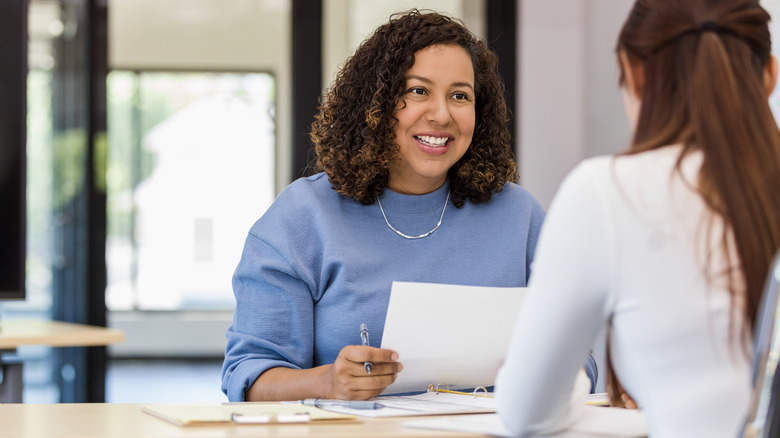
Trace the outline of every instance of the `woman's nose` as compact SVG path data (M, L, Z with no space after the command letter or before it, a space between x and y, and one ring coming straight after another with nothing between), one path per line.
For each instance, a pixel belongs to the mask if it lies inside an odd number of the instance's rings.
M447 99L432 99L431 98L426 116L426 121L433 122L439 125L447 125L451 119L450 109L446 100Z

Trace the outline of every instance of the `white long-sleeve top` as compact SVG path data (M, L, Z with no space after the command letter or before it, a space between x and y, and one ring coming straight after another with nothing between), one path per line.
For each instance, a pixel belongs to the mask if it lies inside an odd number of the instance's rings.
M708 245L712 252L711 268L717 270L726 262L720 246L722 223L712 218L695 189L702 154L694 151L683 160L681 176L674 169L682 147L671 146L630 156L600 157L584 160L563 182L550 208L540 236L529 285L530 290L518 319L503 367L497 379L498 412L505 425L516 435L554 431L566 427L576 413L568 405L575 376L599 332L611 324L610 348L614 369L623 386L645 412L651 437L736 437L749 407L751 345L743 346L739 332L743 320L734 308L722 278L708 279L705 270Z

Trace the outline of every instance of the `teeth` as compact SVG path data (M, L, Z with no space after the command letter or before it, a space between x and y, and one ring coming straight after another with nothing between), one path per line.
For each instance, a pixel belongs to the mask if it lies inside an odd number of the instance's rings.
M444 145L448 142L449 138L447 137L420 136L415 137L423 143L429 146L435 147L439 147Z

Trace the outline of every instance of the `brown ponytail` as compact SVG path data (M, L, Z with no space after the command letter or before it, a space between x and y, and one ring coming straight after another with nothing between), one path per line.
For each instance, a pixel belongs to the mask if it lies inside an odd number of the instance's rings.
M768 103L763 78L765 68L770 59L769 15L756 0L637 0L619 36L617 50L626 54L632 65L642 65L645 82L640 95L642 103L632 146L627 153L633 154L674 144L684 144L677 167L688 152L700 149L704 157L696 187L712 213L723 221L724 227L720 248L729 258L727 272L713 272L710 266L703 266L710 280L724 274L732 297L732 308L743 312L743 346L751 340L763 286L772 257L780 246L780 142L780 134ZM622 390L613 371L608 369L611 391Z

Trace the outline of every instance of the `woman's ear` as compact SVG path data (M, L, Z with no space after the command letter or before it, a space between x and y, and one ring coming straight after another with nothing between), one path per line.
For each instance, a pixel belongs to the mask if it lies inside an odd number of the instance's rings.
M763 79L766 92L767 96L771 95L775 88L777 83L778 75L778 61L774 56L770 55L770 57L765 66L764 71Z
M635 98L640 99L644 85L644 72L641 63L637 63L633 64L629 61L628 56L625 51L621 50L619 56L624 77L626 90L632 94Z

